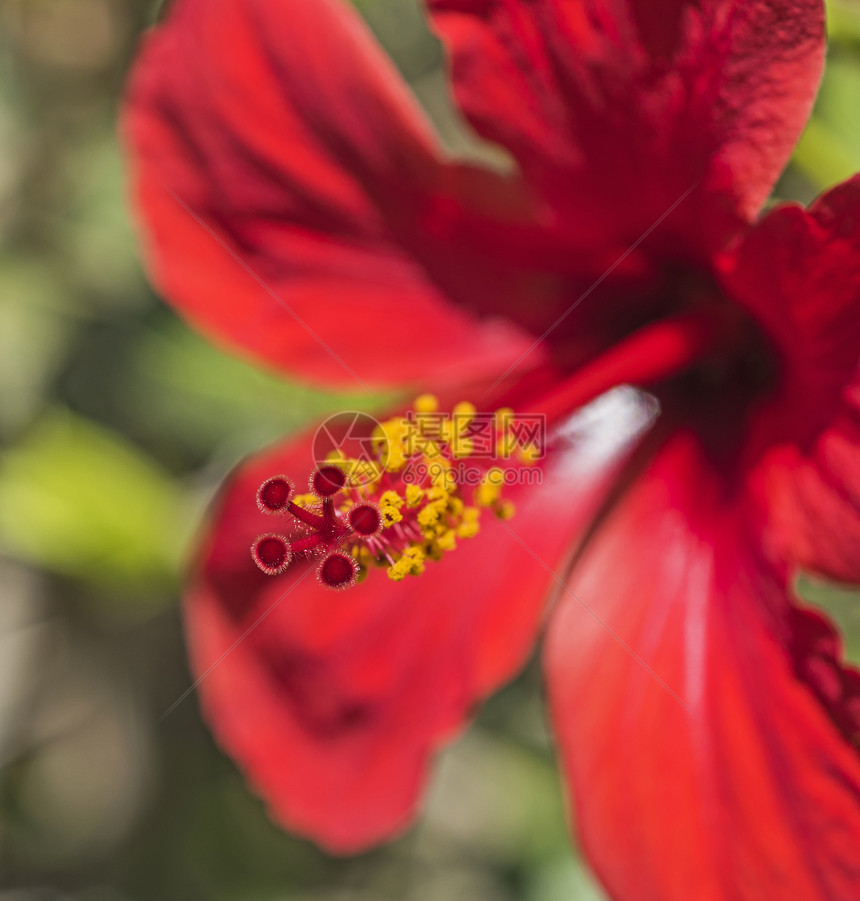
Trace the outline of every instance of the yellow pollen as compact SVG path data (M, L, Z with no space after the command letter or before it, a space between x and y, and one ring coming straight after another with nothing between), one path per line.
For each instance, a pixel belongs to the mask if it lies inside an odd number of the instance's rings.
M456 534L453 529L448 529L436 538L436 543L442 551L451 551L456 549Z
M429 394L422 394L416 398L413 404L414 410L418 413L434 413L438 411L438 399L435 395Z
M501 487L504 483L504 473L502 469L498 467L493 467L486 473L485 480L488 484Z
M474 495L474 501L479 506L488 507L493 505L501 498L501 488L504 481L504 474L502 470L497 467L493 467L487 473L482 480L481 484L476 488Z
M421 575L425 569L425 554L420 548L413 546L406 549L400 558L388 567L388 577L394 581L400 581L408 575Z
M480 524L476 521L470 522L464 521L458 526L457 531L458 538L466 539L471 538L477 535L480 531Z
M403 520L403 516L399 509L392 505L385 505L380 508L382 519L383 527L388 528Z
M423 527L435 525L439 518L439 509L435 503L430 503L419 511L417 515L417 522Z
M385 506L391 506L399 510L404 506L404 499L396 492L392 490L386 490L381 496L379 500L380 505Z
M379 500L382 517L383 527L388 528L395 524L403 521L403 515L400 511L404 505L404 499L396 492L392 490L387 490L381 496Z
M473 419L476 413L476 408L471 402L464 401L455 405L452 412L453 412L454 416L468 423Z
M540 448L534 444L530 444L520 449L518 456L519 460L528 465L534 465L540 459L541 453Z
M513 409L507 407L496 410L495 417L496 425L501 430L505 430L512 424L515 415Z
M418 486L414 484L409 484L405 490L405 495L407 506L413 508L419 505L424 495L423 490Z

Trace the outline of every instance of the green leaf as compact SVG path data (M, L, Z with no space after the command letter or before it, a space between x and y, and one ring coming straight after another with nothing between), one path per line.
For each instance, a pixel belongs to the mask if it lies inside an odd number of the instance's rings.
M5 255L0 258L0 398L0 433L7 436L23 425L40 406L58 367L63 360L67 344L73 335L74 327L68 318L55 312L62 306L62 292L44 264L32 258L13 259Z
M191 510L177 484L150 459L121 436L64 410L53 408L21 443L0 456L0 546L5 552L57 573L111 587L121 586L137 594L173 584L190 531Z
M845 637L846 656L853 664L860 664L860 588L840 586L804 575L797 581L797 590L801 598L823 609L834 622Z
M233 453L248 453L317 419L341 410L364 410L393 402L393 394L334 394L286 380L283 376L220 350L177 320L171 320L167 326L150 332L138 346L127 396L147 426L192 449L209 454L219 442L229 444Z
M821 190L845 180L860 170L860 121L856 115L857 98L860 94L860 62L855 55L833 50L828 61L820 93L813 116L795 151L793 162Z
M828 35L832 41L841 42L860 41L860 8L855 0L827 0L827 15Z

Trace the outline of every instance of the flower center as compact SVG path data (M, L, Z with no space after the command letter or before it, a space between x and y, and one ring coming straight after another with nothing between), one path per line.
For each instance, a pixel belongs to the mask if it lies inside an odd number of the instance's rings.
M745 404L760 397L775 383L778 372L775 356L759 328L740 308L724 301L713 301L645 325L578 370L536 405L546 413L550 423L558 422L612 388L626 384L654 392L664 401L683 405L683 414L704 412L712 421L715 412L712 403L715 398L735 410L738 402Z
M395 581L423 573L428 561L437 560L457 547L458 542L478 535L482 513L488 512L503 519L513 516L513 505L501 496L510 471L532 465L543 453L534 432L516 430L512 410L504 409L488 415L494 455L478 442L477 410L469 403L458 404L450 415L439 412L436 399L426 394L416 400L415 410L380 423L370 442L376 459L350 459L336 452L309 474L310 494L296 495L293 481L283 474L266 480L257 491L257 504L262 513L288 517L283 534L265 533L252 545L252 557L259 568L268 575L280 575L297 559L322 558L316 572L319 582L330 589L345 589L362 579L373 566L386 567L389 578Z

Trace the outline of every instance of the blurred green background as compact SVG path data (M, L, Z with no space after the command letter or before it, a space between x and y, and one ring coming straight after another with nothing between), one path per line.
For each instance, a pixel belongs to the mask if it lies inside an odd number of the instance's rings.
M151 0L0 0L0 900L5 901L198 901L511 901L594 901L603 897L570 848L536 665L488 705L469 734L444 755L420 825L389 847L350 861L333 859L274 828L201 724L193 695L161 722L159 717L191 683L183 655L178 602L183 565L196 525L219 481L241 456L325 413L366 403L292 385L221 354L186 328L150 291L141 272L124 200L122 165L115 139L116 112L128 61L139 33L156 15ZM806 201L860 168L860 5L831 2L831 47L827 74L815 116L777 193ZM481 155L449 108L437 44L426 31L415 0L360 0L359 5L436 121L453 151ZM852 637L851 655L860 660L860 607L855 596L807 584L804 591L830 608Z

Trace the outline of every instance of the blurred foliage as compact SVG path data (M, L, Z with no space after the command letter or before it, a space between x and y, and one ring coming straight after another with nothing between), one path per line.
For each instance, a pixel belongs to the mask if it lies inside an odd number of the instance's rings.
M126 586L138 596L173 580L188 530L182 495L176 483L152 460L120 436L65 410L49 410L20 442L0 457L0 548L22 560L71 577L117 587Z
M809 179L816 193L852 176L860 170L860 121L856 115L857 99L860 95L860 5L854 0L827 0L829 45L824 76L813 117L795 151L793 167Z
M860 592L854 587L839 587L804 575L800 578L797 586L800 596L807 601L825 609L844 635L846 656L850 660L860 664Z
M268 374L260 368L223 354L211 343L173 319L141 336L135 347L123 389L147 425L154 442L159 434L201 459L215 450L228 445L236 452L251 452L315 419L338 410L377 406L387 401L382 394L369 400L366 396L345 394L333 395L308 386L286 382L282 376Z
M509 901L596 901L602 896L570 848L551 743L542 724L539 672L534 667L487 705L474 729L445 754L419 826L391 846L353 860L335 860L274 828L233 767L214 747L190 697L162 722L159 717L191 684L184 660L177 597L196 522L222 478L241 456L332 411L384 403L386 399L333 396L287 381L222 352L189 330L153 296L141 272L124 197L122 163L115 139L116 110L133 44L158 5L150 0L0 0L0 554L0 901L172 901L450 901L454 898ZM854 0L831 0L831 54L817 109L778 194L803 200L860 169L860 8ZM430 113L451 152L504 166L505 154L474 139L451 106L438 45L428 34L417 0L355 0ZM847 631L850 653L860 660L860 607L857 596L806 580L803 595L829 609Z

